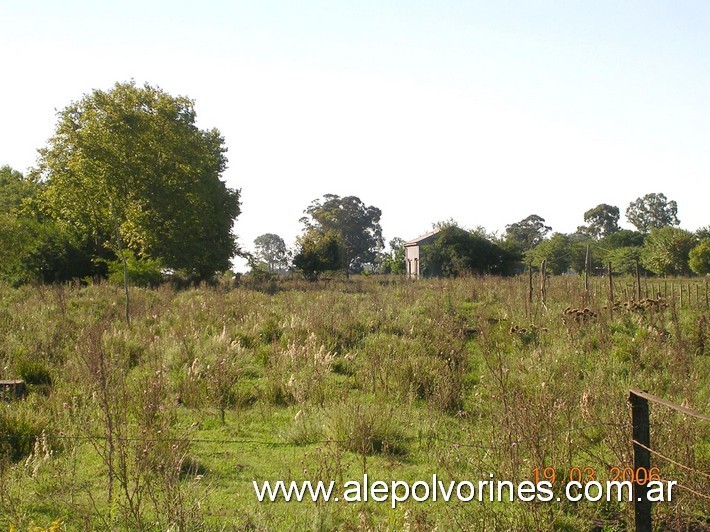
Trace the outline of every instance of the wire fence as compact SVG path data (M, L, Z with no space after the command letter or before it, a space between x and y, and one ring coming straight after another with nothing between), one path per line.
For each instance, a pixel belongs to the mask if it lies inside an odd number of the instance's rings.
M419 442L420 445L441 444L455 448L471 448L486 451L494 451L517 446L539 445L540 441L571 433L584 434L584 431L596 429L626 431L634 428L634 435L631 439L635 455L639 452L644 452L672 465L683 471L688 475L710 480L710 473L703 471L670 457L651 446L649 441L636 437L637 419L632 422L614 423L606 422L588 423L551 430L533 437L529 435L515 435L504 442L496 444L489 441L473 441L464 434L460 439L440 436L423 432L417 435L398 435L382 438L383 444L414 443ZM227 450L231 446L285 447L300 448L315 445L351 445L352 439L317 438L295 442L294 441L247 438L209 438L193 437L189 435L152 437L77 433L43 431L44 436L51 439L80 442L87 441L94 443L104 441L156 444L164 443L173 444L198 444L222 447L219 451L200 450L204 456L219 455L235 451ZM640 390L630 390L630 394L642 401L655 403L682 414L705 422L710 421L710 417L687 407L674 403ZM710 501L710 497L705 490L676 481L675 486L681 490L705 501ZM5 433L0 435L0 441L11 441L23 436ZM650 457L646 469L650 471ZM647 516L650 520L650 503ZM651 421L645 420L649 427Z
M105 441L109 439L117 442L150 443L191 443L225 445L248 445L273 447L277 446L298 447L313 445L339 444L344 445L351 443L351 439L340 439L326 438L300 441L296 442L280 440L265 440L238 438L196 438L188 436L160 437L107 436L103 434L69 434L61 432L56 433L43 431L47 437L59 440L86 441ZM510 444L506 443L496 445L485 441L473 442L463 439L457 440L423 433L416 436L396 436L381 438L388 442L395 443L418 442L436 442L464 448L478 448L484 450L494 450L512 445L523 446L534 443L532 439L521 437L513 438ZM548 439L557 435L599 428L613 428L626 429L631 427L631 423L614 423L600 422L564 428L546 432L538 436L539 440ZM0 434L0 441L10 441L24 438L20 434Z
M667 400L644 391L636 389L631 389L629 397L632 406L633 428L632 442L634 446L634 461L635 467L644 467L646 471L650 471L651 455L656 457L679 468L692 476L705 478L710 480L710 474L673 459L650 446L650 427L649 402L657 404L687 416L695 418L706 422L710 421L710 417L687 407L673 403ZM646 487L639 487L639 492L635 501L635 510L636 530L650 530L652 521L651 510L651 502L647 497ZM702 499L710 501L710 496L695 489L676 481L675 486L682 490ZM710 493L710 483L707 489Z

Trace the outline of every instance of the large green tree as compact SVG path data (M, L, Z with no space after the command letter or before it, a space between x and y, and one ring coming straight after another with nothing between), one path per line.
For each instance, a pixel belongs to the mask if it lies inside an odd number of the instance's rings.
M689 251L689 266L691 270L700 275L710 274L710 238L704 238L694 247Z
M636 270L636 263L640 258L640 252L644 242L644 235L636 231L624 229L620 229L603 237L597 241L598 245L591 245L591 250L593 258L600 261L598 267L606 269L608 263L611 262L613 272L620 273L634 273Z
M640 261L642 248L638 246L625 246L612 249L605 255L606 262L611 264L613 273L634 274Z
M526 253L526 259L533 264L539 266L545 259L547 271L553 274L557 275L565 273L571 269L580 272L584 266L585 244L576 241L569 235L561 233L554 233L550 238L543 241L533 249Z
M609 250L624 247L639 247L643 245L644 240L644 236L642 233L632 230L622 229L604 237L600 243L601 247Z
M298 239L297 243L299 248L293 260L294 267L303 274L305 278L311 281L316 281L323 272L338 270L342 267L343 262L342 253L342 246L337 234L332 231L321 233L317 231L310 230Z
M507 248L514 252L523 253L533 248L544 240L546 234L553 229L549 226L545 225L545 219L535 214L533 214L520 221L506 226L505 240Z
M220 177L226 166L224 140L217 129L203 130L197 127L193 100L183 97L175 97L147 84L141 87L131 82L117 84L109 91L95 90L59 112L56 130L47 147L41 150L37 173L46 184L44 198L49 212L56 219L120 255L122 249L128 248L138 256L158 258L165 267L186 272L191 278L204 279L228 267L238 248L231 226L240 212L239 191L228 188Z
M387 274L402 274L406 273L405 254L405 240L399 237L395 237L389 241L389 253L381 253L380 272Z
M584 213L584 221L588 224L581 228L583 232L595 239L603 238L621 230L618 224L620 217L620 212L618 207L605 204L600 204Z
M689 262L689 254L698 242L693 233L679 228L669 227L663 227L658 229L654 229L645 240L641 255L643 266L652 272L662 275L687 275L691 273Z
M0 279L11 284L16 285L32 282L61 282L76 277L90 276L98 272L92 261L85 246L60 224L42 215L39 209L38 199L41 192L41 184L6 165L0 168Z
M256 260L266 265L269 272L273 272L277 270L288 266L288 251L284 240L279 235L272 233L266 233L257 237L254 242L256 252L255 255Z
M332 231L337 237L341 246L342 264L347 276L351 272L360 272L364 264L374 264L378 252L383 246L382 229L380 225L381 210L373 206L367 206L357 197L353 196L341 197L331 194L325 194L323 198L314 200L304 212L308 215L300 219L306 228L306 232L315 232L324 235Z
M16 215L22 212L27 212L31 205L28 205L36 198L39 188L38 182L24 176L21 172L15 170L8 165L5 165L0 168L0 213L3 213Z
M455 225L450 225L443 227L432 244L423 247L422 254L422 272L428 276L439 276L454 277L464 274L479 274L492 273L499 274L508 273L511 260L509 253L481 235L470 232Z
M710 226L705 226L697 229L695 232L696 237L700 240L702 240L710 238Z
M651 193L638 198L629 204L626 211L627 220L636 227L638 231L645 234L650 232L651 230L669 226L678 226L680 222L677 216L677 203L672 200L668 200L664 194L660 193Z

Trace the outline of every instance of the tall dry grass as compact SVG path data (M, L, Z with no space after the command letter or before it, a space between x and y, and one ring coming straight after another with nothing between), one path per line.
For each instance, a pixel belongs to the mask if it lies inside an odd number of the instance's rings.
M130 329L122 322L121 292L110 285L0 288L0 378L24 377L31 385L26 401L0 404L0 425L10 427L1 437L0 525L23 527L64 518L69 527L174 527L182 529L215 526L222 522L270 527L297 518L340 528L383 525L446 528L467 523L489 529L574 528L591 523L619 529L632 523L632 506L618 503L463 505L437 505L424 512L410 506L405 516L378 506L259 509L247 502L230 510L217 510L238 486L241 501L249 500L248 482L234 480L227 464L203 440L220 433L238 456L257 445L261 458L299 478L305 470L340 479L364 470L397 477L438 473L454 480L496 478L514 481L531 480L534 470L553 466L559 473L589 466L605 481L611 468L632 464L628 389L643 388L672 401L702 410L710 402L707 307L693 281L683 280L693 298L663 297L664 304L642 308L624 307L624 280L617 281L618 309L610 308L605 279L594 279L587 293L580 278L550 277L544 306L539 299L539 279L534 279L534 300L529 302L527 278L478 277L412 282L374 277L313 283L288 280L265 287L134 290ZM652 442L664 455L701 472L710 469L710 426L652 407ZM681 491L673 502L658 506L656 517L670 529L708 525L707 507L688 491ZM664 475L695 491L707 491L706 479L669 463L658 463ZM299 453L308 453L309 468L299 468ZM240 440L257 441L250 448Z

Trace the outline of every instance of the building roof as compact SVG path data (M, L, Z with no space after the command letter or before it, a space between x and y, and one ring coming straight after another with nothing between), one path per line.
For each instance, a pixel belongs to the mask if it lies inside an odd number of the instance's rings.
M404 246L407 247L421 245L426 243L430 240L441 231L441 228L437 228L432 231L416 238L412 240L405 242Z

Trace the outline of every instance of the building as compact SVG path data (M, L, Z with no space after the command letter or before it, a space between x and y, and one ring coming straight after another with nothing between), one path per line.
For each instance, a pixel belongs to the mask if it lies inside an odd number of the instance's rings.
M422 247L433 243L441 229L438 228L433 231L405 243L405 262L407 277L411 279L418 279L421 274L421 259L423 258Z

